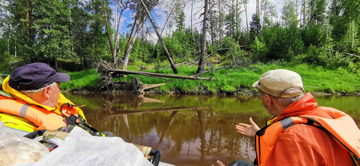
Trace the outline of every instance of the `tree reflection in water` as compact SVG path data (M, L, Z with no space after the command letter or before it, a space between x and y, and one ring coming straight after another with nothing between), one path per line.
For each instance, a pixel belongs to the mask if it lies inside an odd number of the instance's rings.
M269 116L266 112L258 99L251 97L230 97L208 96L186 96L164 95L139 96L123 95L86 95L68 96L73 102L87 105L84 109L88 122L94 127L101 131L111 131L125 140L134 143L152 147L159 150L162 154L161 161L177 165L213 165L218 158L228 164L234 160L238 160L253 161L255 157L254 146L254 139L237 134L235 130L235 125L240 122L248 122L248 117L252 116L255 122L261 126ZM348 108L351 116L359 117L358 112L359 111L352 111L353 108ZM359 118L355 119L359 122Z

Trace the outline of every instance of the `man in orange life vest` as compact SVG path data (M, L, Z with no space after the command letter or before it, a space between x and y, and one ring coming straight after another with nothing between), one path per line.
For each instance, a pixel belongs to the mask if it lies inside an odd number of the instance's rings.
M2 86L2 90L0 94L0 121L4 122L6 126L17 129L29 132L36 130L50 129L53 130L66 126L64 119L60 111L61 106L65 103L73 103L61 94L59 87L61 82L65 82L70 80L69 74L63 73L59 73L45 63L32 63L16 68L9 76L3 80ZM82 110L76 107L76 111L83 117L84 117Z
M266 127L260 129L252 119L249 119L250 124L240 123L235 127L238 133L248 136L255 136L256 144L255 148L256 152L256 158L253 164L242 161L235 161L229 165L307 165L332 165L336 166L341 165L355 165L355 162L359 161L360 147L360 136L359 128L350 116L336 109L327 107L319 107L313 96L309 93L304 93L303 83L300 75L292 71L281 69L271 70L261 75L260 79L253 84L253 87L258 89L260 99L268 113L274 116L267 122ZM225 166L221 161L217 161L218 166Z

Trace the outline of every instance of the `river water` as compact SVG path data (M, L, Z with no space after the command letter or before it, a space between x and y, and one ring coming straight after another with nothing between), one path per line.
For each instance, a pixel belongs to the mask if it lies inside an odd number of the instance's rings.
M270 117L263 107L260 100L256 97L240 97L206 96L170 95L152 95L138 96L106 94L95 94L81 95L65 94L68 98L77 104L86 104L83 108L86 117L88 121L92 126L100 131L109 131L129 142L152 147L161 152L161 161L180 166L199 166L216 164L216 160L222 160L225 164L229 164L232 160L240 160L253 161L255 157L254 146L254 138L250 138L236 133L235 129L235 125L240 122L248 122L250 115L260 127L264 126L266 120ZM358 105L360 98L352 96L344 97L326 96L328 97L315 97L320 106L330 106L346 112L352 116L359 125L360 123L360 109Z

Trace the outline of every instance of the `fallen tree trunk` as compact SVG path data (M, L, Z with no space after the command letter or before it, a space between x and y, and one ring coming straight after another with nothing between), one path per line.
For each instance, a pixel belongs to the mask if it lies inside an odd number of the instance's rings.
M201 80L210 80L213 78L206 78L190 76L186 76L172 75L168 74L154 73L147 72L133 71L117 69L109 69L106 71L107 73L111 72L115 74L132 74L143 75L153 77L164 77L171 78L184 79Z
M143 90L150 89L158 87L165 85L166 85L166 83L163 83L159 84L143 84L143 89L145 89Z

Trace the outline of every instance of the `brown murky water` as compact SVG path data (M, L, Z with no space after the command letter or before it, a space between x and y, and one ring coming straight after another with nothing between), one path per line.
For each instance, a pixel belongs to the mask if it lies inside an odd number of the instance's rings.
M216 165L217 158L227 164L234 160L240 160L253 161L255 157L253 138L242 136L236 133L234 126L240 122L247 122L250 115L256 123L261 127L269 116L264 109L259 100L255 97L230 97L208 96L187 96L165 95L152 95L143 97L137 96L100 94L82 95L76 95L66 94L67 97L78 104L83 104L88 105L83 108L88 122L94 127L100 131L110 131L129 142L153 147L161 152L161 161L177 165L191 166ZM320 105L334 107L346 112L352 116L359 125L360 123L360 109L358 105L360 97L315 97Z

